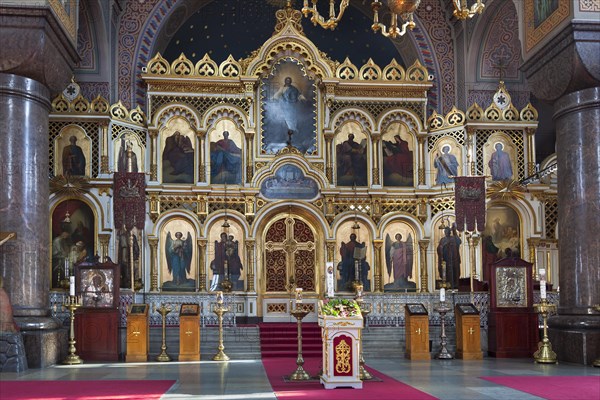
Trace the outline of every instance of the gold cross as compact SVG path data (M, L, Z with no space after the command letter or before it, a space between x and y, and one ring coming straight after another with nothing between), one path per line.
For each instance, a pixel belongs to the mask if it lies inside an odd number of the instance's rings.
M141 332L136 330L137 331L133 331L132 334L133 336L137 336L141 334Z
M472 335L474 332L474 331L473 327L470 327L468 331L468 333Z
M194 333L190 330L187 330L185 333L186 335L191 336L192 333Z
M418 330L414 331L420 335L421 333L421 328L418 328Z

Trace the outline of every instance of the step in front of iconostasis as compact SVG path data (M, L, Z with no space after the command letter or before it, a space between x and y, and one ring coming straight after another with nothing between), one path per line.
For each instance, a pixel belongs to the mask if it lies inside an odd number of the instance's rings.
M297 323L259 323L260 333L261 353L263 358L278 357L296 357L298 350ZM321 357L322 351L321 330L317 323L302 323L302 352L304 357Z

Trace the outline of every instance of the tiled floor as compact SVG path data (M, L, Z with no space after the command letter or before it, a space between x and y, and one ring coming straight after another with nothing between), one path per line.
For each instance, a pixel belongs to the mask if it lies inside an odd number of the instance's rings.
M261 362L256 360L243 361L237 360L226 362L202 361L198 362L85 364L78 366L56 366L40 370L32 369L20 374L10 373L0 373L0 380L56 380L173 379L178 381L162 399L221 399L225 400L242 399L275 399ZM483 400L488 399L531 400L540 398L528 394L479 379L478 376L511 375L556 376L563 375L597 376L600 380L600 368L587 367L573 364L539 365L528 359L499 359L487 358L481 361L448 360L414 361L399 359L379 359L367 360L368 365L392 377L440 399L451 400ZM290 374L295 368L295 360L290 360Z

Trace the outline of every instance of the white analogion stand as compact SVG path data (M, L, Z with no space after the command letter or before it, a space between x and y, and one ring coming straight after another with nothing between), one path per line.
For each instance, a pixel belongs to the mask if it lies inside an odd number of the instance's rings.
M322 329L323 351L323 363L322 368L323 372L320 380L326 389L331 389L339 387L350 387L358 389L362 389L362 382L360 378L360 370L359 363L361 342L360 341L360 332L363 327L363 316L358 316L343 318L323 315L319 313L319 325Z

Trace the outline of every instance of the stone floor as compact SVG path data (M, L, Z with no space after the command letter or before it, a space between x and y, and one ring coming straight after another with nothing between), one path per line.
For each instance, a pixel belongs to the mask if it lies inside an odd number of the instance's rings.
M31 369L22 373L0 373L0 380L29 380L52 380L173 379L178 381L162 399L275 399L274 395L260 360L235 360L226 362L201 361L197 362L143 363L118 363L96 364L88 363L78 366L55 366L43 369ZM449 360L413 361L402 359L375 358L366 361L368 365L392 377L440 399L451 400L487 399L530 400L540 398L523 392L504 387L479 379L478 376L511 375L556 376L574 375L585 376L600 376L600 368L563 363L552 365L537 365L530 359L502 359L486 358L480 361ZM295 368L294 360L290 360L290 374Z

